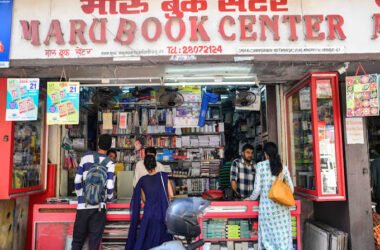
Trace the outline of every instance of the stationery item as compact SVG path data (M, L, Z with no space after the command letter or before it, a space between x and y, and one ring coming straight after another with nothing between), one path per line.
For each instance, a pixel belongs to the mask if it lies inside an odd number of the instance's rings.
M133 121L132 113L128 112L127 115L127 133L129 134L133 132L134 132L134 127L132 126L133 122L132 119Z
M107 111L107 113L103 113L103 130L112 130L113 128L112 117L112 113L108 113Z
M138 111L133 111L133 123L135 128L141 127L140 126L139 114Z
M169 110L166 117L166 127L173 127L174 125L173 114L172 110Z
M148 121L148 117L147 110L145 109L143 109L142 114L142 132L145 133L147 132Z
M122 129L126 129L127 127L127 113L125 112L121 112L119 118L119 128Z

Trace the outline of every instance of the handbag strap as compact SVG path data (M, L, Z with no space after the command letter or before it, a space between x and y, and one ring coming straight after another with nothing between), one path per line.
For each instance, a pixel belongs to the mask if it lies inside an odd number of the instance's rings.
M278 178L277 176L278 180L280 180L282 182L284 182L284 174L282 170L280 174L279 172Z
M165 187L165 186L162 174L161 170L160 173L162 184L165 194L168 204L169 206L170 204L169 198Z

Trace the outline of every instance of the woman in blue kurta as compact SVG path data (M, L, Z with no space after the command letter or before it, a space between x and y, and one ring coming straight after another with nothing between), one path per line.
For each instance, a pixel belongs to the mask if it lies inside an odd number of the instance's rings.
M249 199L254 201L260 197L259 218L259 250L265 249L268 250L293 250L292 238L291 216L289 207L278 204L268 198L269 192L273 183L279 174L283 173L285 180L293 192L294 190L293 184L287 167L282 166L281 161L276 144L269 142L264 145L265 160L257 164L256 169L256 175L253 193L251 195Z
M172 240L172 237L167 231L165 220L166 212L169 205L169 201L173 195L173 191L168 179L167 173L159 172L156 171L156 162L154 156L147 155L144 160L144 164L149 174L141 178L135 187L131 203L131 223L125 250L146 250L158 246L167 241ZM142 220L140 222L140 212L141 200L145 200L144 212ZM140 225L138 230L139 223Z

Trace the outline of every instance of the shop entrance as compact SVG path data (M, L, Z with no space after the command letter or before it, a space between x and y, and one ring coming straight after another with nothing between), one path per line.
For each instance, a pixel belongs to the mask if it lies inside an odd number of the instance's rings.
M368 127L368 145L369 149L370 169L371 176L372 198L372 204L373 208L375 208L377 213L380 213L380 199L377 198L378 197L380 198L380 191L376 188L380 182L377 177L377 174L380 169L380 117L370 117L367 119Z
M63 133L65 142L71 145L71 150L65 150L64 166L67 170L67 190L61 190L62 194L67 192L67 196L75 196L74 184L75 168L79 163L80 157L88 151L96 149L96 142L99 135L105 133L111 134L113 138L112 148L116 153L116 191L118 199L127 199L131 197L133 189L133 172L136 162L144 158L144 148L153 147L157 150L157 160L163 164L171 179L177 196L201 196L204 191L227 188L230 184L230 170L231 162L240 155L243 145L248 143L254 146L254 161L259 163L263 158L262 146L268 139L267 104L267 87L260 84L255 74L233 74L213 73L208 75L206 70L197 74L184 71L164 77L109 79L78 79L81 83L81 113L79 125L65 127ZM205 101L205 94L209 99Z

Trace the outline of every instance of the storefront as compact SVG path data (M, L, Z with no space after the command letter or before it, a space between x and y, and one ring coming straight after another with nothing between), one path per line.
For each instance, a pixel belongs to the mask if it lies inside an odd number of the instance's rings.
M124 231L129 218L127 201L132 191L133 166L140 156L139 147L155 146L158 151L157 159L163 163L170 174L178 196L198 196L207 190L222 188L229 184L229 162L238 155L243 144L250 143L255 146L255 161L262 160L262 144L271 140L278 144L284 165L289 165L300 201L293 212L295 226L294 239L295 249L301 249L301 233L305 219L316 219L348 233L351 249L373 249L373 243L367 139L363 132L363 143L349 144L347 133L345 75L353 75L360 61L369 73L375 73L380 57L378 48L380 25L380 7L376 0L363 7L362 1L356 0L343 7L339 1L306 2L272 1L74 1L43 0L36 6L33 1L16 1L14 3L12 33L11 64L9 69L1 69L0 114L6 116L7 78L39 79L38 117L36 121L0 121L1 150L10 161L3 165L5 172L0 183L0 199L17 199L21 196L30 196L30 204L37 199L32 195L40 193L49 186L55 197L73 197L75 167L85 151L95 149L98 135L107 132L114 137L113 147L117 152L117 194L120 204L111 204L108 233L121 226L114 222L120 220ZM27 246L34 249L47 249L52 239L63 247L70 241L75 205L41 204L34 207L34 222ZM79 101L76 119L62 121L70 112L69 107L59 108L56 120L49 118L53 92L48 90L49 82L77 82ZM205 214L201 221L209 223L215 218L234 219L250 223L250 235L231 242L252 246L258 241L254 231L257 224L257 203L237 202L214 205L234 207L232 214ZM198 125L203 95L206 91L217 95L219 100L208 105L204 126ZM203 231L202 235L209 243L226 245L229 239L213 238ZM104 239L105 245L121 244L125 238L106 235ZM55 239L42 236L54 229ZM57 166L48 168L48 162ZM363 131L367 120L363 119Z

